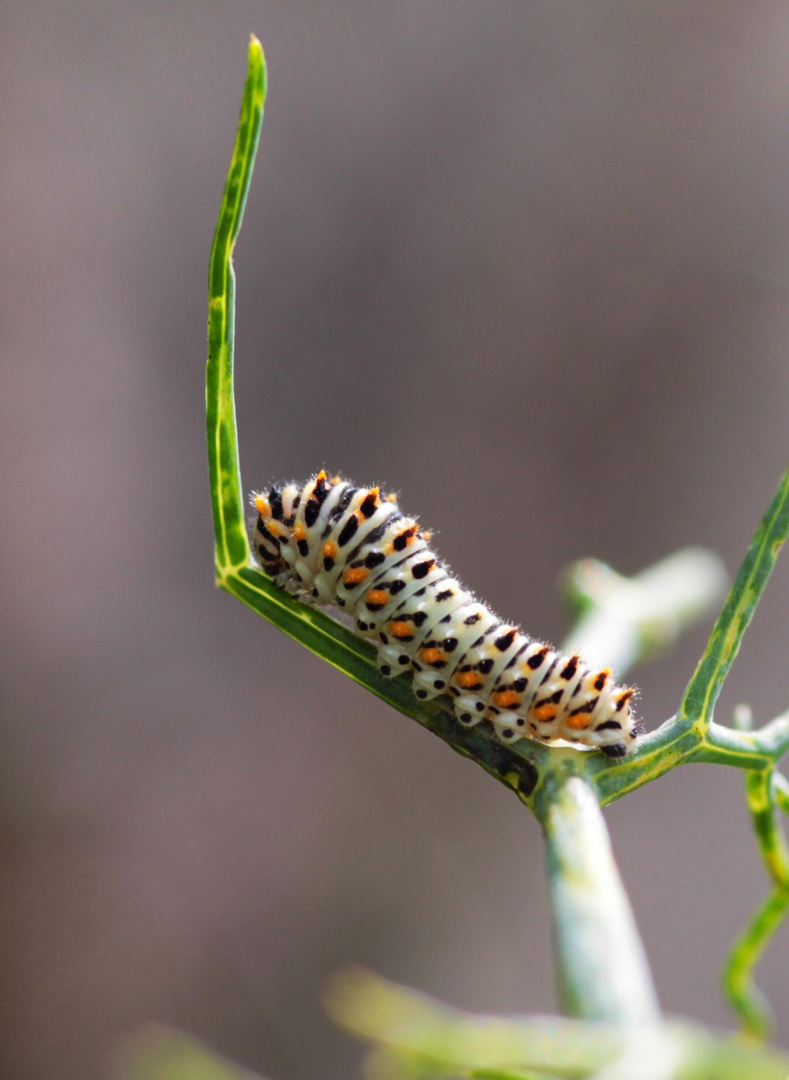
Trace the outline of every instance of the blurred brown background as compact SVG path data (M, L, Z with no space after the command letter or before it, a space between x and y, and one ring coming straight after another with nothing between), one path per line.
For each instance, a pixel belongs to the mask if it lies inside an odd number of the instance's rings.
M248 1066L282 1080L347 1077L360 1052L322 1016L318 995L330 972L353 960L472 1009L547 1010L555 1007L539 830L510 793L213 588L204 442L205 267L240 99L248 32L260 35L270 63L270 94L257 170L239 248L238 389L245 486L306 476L319 465L400 491L402 504L439 532L438 547L461 577L504 615L557 642L567 629L555 595L555 575L572 558L591 553L630 573L690 542L715 547L733 572L786 462L789 395L789 8L784 2L522 2L431 0L224 3L134 0L4 0L0 5L2 314L2 745L0 765L0 1076L9 1080L105 1077L115 1039L150 1018L182 1026ZM729 1025L715 980L726 947L765 890L736 772L697 766L672 774L607 813L666 1009ZM789 566L782 564L749 636L719 712L748 699L760 723L788 705ZM705 626L665 660L635 673L650 727L670 715L705 641ZM778 1041L789 1047L789 931L785 928L758 974L776 1007Z

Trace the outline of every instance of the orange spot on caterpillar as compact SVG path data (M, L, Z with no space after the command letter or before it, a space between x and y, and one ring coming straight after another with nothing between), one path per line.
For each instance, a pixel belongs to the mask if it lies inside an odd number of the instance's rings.
M392 503L396 503L398 497L394 494L391 493L384 496L385 501Z
M373 589L364 597L366 604L379 605L384 606L390 600L390 594L385 590L377 589Z
M254 505L258 512L265 518L269 517L271 514L271 508L269 503L265 496L259 494L254 497Z
M414 628L410 622L404 621L396 621L389 623L388 627L389 631L394 637L401 638L412 636Z
M477 688L482 686L482 682L477 672L471 671L458 673L455 677L455 682L460 686L467 689Z
M533 716L540 722L546 722L554 720L557 714L557 710L555 706L551 704L544 704L532 710ZM577 718L570 717L567 725L573 727L572 720ZM589 720L584 720L584 727Z
M324 544L322 550L323 557L333 558L337 555L337 548L336 543L332 540L327 540Z
M369 571L363 567L348 568L343 575L343 580L345 585L355 585L365 580L369 575Z
M331 478L330 482L333 486L341 482L341 477L338 475L336 475Z
M434 663L443 661L446 659L446 655L442 649L434 647L430 647L421 649L419 654L422 661L429 665Z
M516 691L510 690L504 690L492 694L492 700L495 705L502 708L511 708L516 706L520 703L521 699L520 695Z
M432 538L432 533L427 531L423 531L420 535L425 542L429 542Z
M566 721L566 726L572 730L582 730L588 727L590 722L590 717L588 713L581 713L569 716Z
M294 538L297 542L306 539L306 532L303 524L300 522L295 525L293 530L293 534Z

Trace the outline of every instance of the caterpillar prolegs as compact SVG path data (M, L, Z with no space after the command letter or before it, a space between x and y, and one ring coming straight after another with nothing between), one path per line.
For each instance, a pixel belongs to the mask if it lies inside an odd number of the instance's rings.
M378 488L360 488L322 471L302 485L273 486L267 494L252 494L251 502L258 513L252 530L254 555L266 573L304 602L337 606L353 618L354 631L378 645L378 667L386 677L412 671L414 694L421 700L448 693L460 724L470 726L489 720L499 741L509 744L524 736L548 742L560 739L596 748L613 758L623 757L637 735L630 705L635 690L614 684L610 670L593 670L577 656L562 655L501 620L475 598L456 579L429 546L430 536L415 519L402 514L394 496L383 496Z

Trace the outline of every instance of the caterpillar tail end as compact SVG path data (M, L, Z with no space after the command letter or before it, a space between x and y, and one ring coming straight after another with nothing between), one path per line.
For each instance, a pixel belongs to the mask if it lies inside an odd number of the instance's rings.
M621 742L604 745L597 747L608 757L614 759L621 759L627 755L628 749L626 745Z

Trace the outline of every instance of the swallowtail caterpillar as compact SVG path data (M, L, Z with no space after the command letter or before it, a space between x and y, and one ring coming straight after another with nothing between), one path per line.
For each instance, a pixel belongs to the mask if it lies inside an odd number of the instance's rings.
M565 656L500 619L459 583L430 547L430 536L415 519L400 512L395 496L383 496L378 488L359 487L321 471L302 486L290 483L251 497L257 515L252 531L254 554L264 571L304 602L338 607L352 618L355 631L378 646L378 668L387 677L411 671L413 691L419 700L449 694L459 723L470 727L484 720L491 723L497 739L506 744L527 736L549 743L560 739L598 749L614 759L625 755L637 736L630 707L635 690L615 684L610 670L593 670L576 655Z

